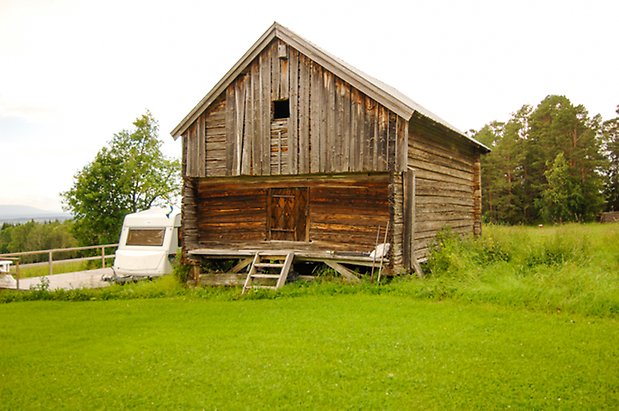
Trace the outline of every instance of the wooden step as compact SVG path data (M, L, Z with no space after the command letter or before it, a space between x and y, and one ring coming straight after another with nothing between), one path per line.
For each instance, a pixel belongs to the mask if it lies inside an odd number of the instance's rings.
M280 278L280 274L251 274L251 277L254 278L259 278L274 279L278 279Z
M250 289L279 289L285 284L294 258L294 253L290 252L279 252L257 252L254 257L243 287L242 294L244 294ZM272 286L262 285L253 283L253 279L267 279L276 280L276 285ZM273 268L279 269L279 273L256 273L257 268ZM262 262L262 257L266 260L278 260L282 263Z
M284 263L257 263L253 266L260 268L282 268L284 265Z

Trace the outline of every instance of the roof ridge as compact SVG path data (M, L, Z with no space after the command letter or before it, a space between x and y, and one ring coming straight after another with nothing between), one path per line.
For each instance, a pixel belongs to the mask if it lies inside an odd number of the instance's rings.
M468 136L452 125L414 101L394 87L387 84L347 63L343 60L302 37L275 20L271 25L224 76L174 129L171 133L175 139L187 130L189 126L225 89L254 59L275 37L282 40L339 77L403 118L409 121L415 112L449 129L485 149L489 151L488 147Z

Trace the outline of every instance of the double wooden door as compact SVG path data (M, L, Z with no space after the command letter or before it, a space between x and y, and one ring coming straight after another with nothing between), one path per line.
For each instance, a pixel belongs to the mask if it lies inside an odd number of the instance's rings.
M268 190L267 209L267 236L268 240L290 241L309 241L308 223L309 213L309 189L306 187L296 187L292 188L271 188Z

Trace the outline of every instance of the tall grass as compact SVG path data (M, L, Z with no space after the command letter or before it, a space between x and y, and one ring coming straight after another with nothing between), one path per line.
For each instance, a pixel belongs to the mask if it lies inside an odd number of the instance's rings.
M426 280L407 285L419 294L421 290L429 297L492 303L508 306L515 306L547 311L566 311L599 316L612 316L619 313L619 225L583 225L572 224L568 225L538 228L524 227L485 226L482 238L461 238L449 232L441 232L426 266L430 274Z

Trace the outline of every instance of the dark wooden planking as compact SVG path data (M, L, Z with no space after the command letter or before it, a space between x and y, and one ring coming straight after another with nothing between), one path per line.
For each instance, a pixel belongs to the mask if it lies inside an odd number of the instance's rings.
M269 175L271 170L270 167L270 136L272 113L271 114L272 100L272 96L271 92L272 88L272 72L271 67L273 47L266 49L264 54L260 55L261 82L262 96L260 104L261 126L261 132L259 136L262 148L261 170L259 175Z
M279 58L279 52L275 53L278 56L280 69L280 89L279 93L280 95L280 99L290 99L290 92L293 88L291 84L292 77L296 76L296 74L292 72L290 65L291 62L290 53L286 45L282 43L282 44L286 49L287 58Z
M377 132L376 145L376 162L375 168L376 170L385 171L388 169L387 162L388 164L388 152L387 154L388 142L387 138L388 130L388 115L384 107L377 105L377 113L376 128Z
M320 164L321 138L321 117L322 77L320 67L316 64L310 61L310 83L311 87L310 98L310 173L318 173L322 171Z
M364 139L365 132L364 123L363 97L359 91L353 88L351 92L351 162L349 170L353 172L358 172L363 171Z
M226 174L226 98L224 96L215 102L206 114L205 120L206 124L205 139L206 137L205 152L205 176L221 176Z
M254 111L255 105L254 92L254 88L252 83L253 79L251 72L247 72L245 80L245 97L246 95L243 129L241 134L242 136L243 145L241 151L241 160L240 175L250 175L252 172L252 156L254 140Z
M415 198L415 183L414 170L409 169L403 173L403 196L402 235L402 245L403 261L404 267L410 270L413 268L413 244L414 234Z
M307 175L310 171L310 67L309 62L305 56L299 54L294 50L295 55L298 55L299 65L299 96L298 107L299 117L298 121L299 125L298 130L298 149L299 153L298 162L298 173Z
M233 161L234 151L232 147L236 145L235 132L235 93L235 87L236 83L232 83L226 90L226 118L225 122L226 126L226 146L231 149L226 150L225 164L226 170L226 175L233 175L232 165Z
M388 150L388 170L392 172L401 171L397 168L398 164L397 155L402 150L398 148L398 145L404 146L402 139L398 134L397 124L398 120L398 116L391 112L388 112Z
M327 122L326 120L327 149L325 169L326 172L337 172L337 161L336 142L337 134L336 113L337 115L336 98L337 92L335 84L335 76L329 71L325 70L324 72L326 77L325 90L327 105Z
M412 158L434 163L443 166L454 168L454 169L466 172L471 172L471 165L475 162L475 157L465 156L460 156L456 155L452 152L448 154L444 151L435 148L430 145L425 145L417 141L409 150Z
M320 119L320 135L319 144L320 172L324 173L330 171L329 164L329 154L330 150L329 141L329 124L331 108L329 104L330 98L329 92L330 79L333 74L326 72L322 67L319 70L322 81L319 85L317 98L319 99Z
M474 226L473 231L475 235L481 235L482 229L481 217L482 209L482 205L481 174L481 170L480 159L478 158L474 165L473 192L474 205L473 206L473 221Z
M288 174L299 174L299 109L299 64L298 53L294 50L288 50L289 62L289 69L288 82L286 86L287 97L289 98L290 106L290 120L288 130Z
M252 145L252 158L251 175L261 175L262 149L261 135L262 131L261 102L262 103L261 71L258 62L251 65L252 93L253 122Z
M388 176L384 175L349 175L306 177L271 177L204 179L199 180L196 193L200 235L200 244L233 244L239 241L263 241L267 231L267 190L271 187L308 187L308 199L309 225L296 235L326 244L331 249L345 249L357 251L369 251L373 246L377 226L386 224L389 219Z
M270 96L271 101L281 99L281 91L280 82L281 78L280 67L280 60L278 57L277 49L279 40L272 42L270 46L266 50L268 54L268 64L270 71L270 82L269 86L271 98Z
M183 216L183 223L181 229L181 234L183 242L183 256L185 260L187 257L187 251L198 248L198 229L196 209L196 190L195 179L186 177L184 177L182 190L183 194L181 208Z
M348 124L344 115L345 95L345 84L339 79L335 77L334 104L334 116L335 128L333 150L333 162L334 164L332 168L334 171L339 173L344 171L343 165L344 147L344 129Z
M343 104L342 118L339 120L342 124L343 133L342 133L341 164L341 171L346 172L351 171L350 167L351 149L351 106L352 105L351 98L351 87L343 81L341 84L343 94L342 95L342 106Z

